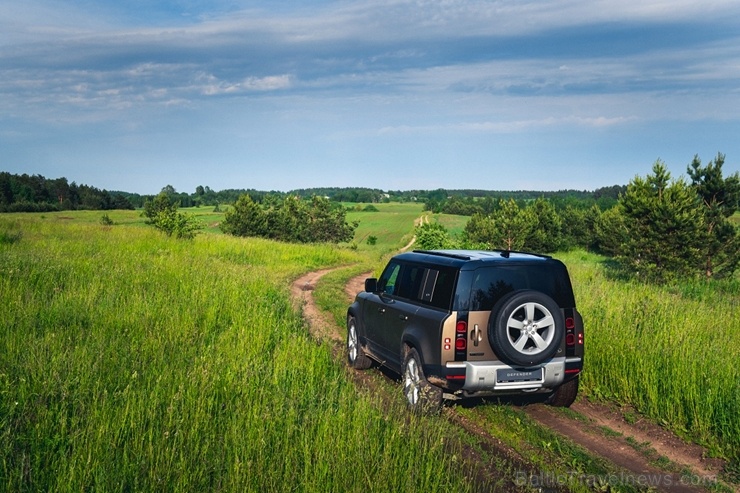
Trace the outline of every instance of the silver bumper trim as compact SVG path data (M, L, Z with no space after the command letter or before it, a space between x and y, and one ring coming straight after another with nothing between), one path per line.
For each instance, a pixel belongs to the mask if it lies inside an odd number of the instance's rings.
M471 392L537 389L544 387L551 388L561 384L565 377L565 357L559 357L550 360L543 364L527 368L517 368L500 362L480 361L453 362L445 364L447 368L465 368L465 382L463 389ZM514 373L536 370L542 367L542 378L534 381L500 381L498 377L498 370L503 370Z

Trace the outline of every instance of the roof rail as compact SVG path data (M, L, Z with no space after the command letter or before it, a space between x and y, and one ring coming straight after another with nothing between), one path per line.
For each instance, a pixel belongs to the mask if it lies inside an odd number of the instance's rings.
M539 257L546 259L553 258L549 255L541 254L525 251L507 250L493 250L496 252L500 252L500 254L506 258L508 258L510 254L518 254L529 255Z
M510 250L502 250L497 249L493 250L482 250L479 252L497 253L504 258L509 258L510 254L515 254L528 255L545 259L551 259L552 257L548 255L524 251ZM470 260L474 257L470 255L464 255L460 253L453 253L444 251L424 250L413 250L414 253L419 253L463 260ZM476 251L471 251L471 253L476 253Z
M470 260L471 258L470 256L455 254L447 252L427 250L413 250L413 253L418 253L431 255L450 258L462 260Z

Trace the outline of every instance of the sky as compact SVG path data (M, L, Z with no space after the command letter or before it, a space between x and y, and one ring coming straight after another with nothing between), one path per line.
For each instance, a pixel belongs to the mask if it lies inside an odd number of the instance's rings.
M478 189L493 190L592 190L649 175L656 160L663 160L674 178L687 179L686 168L697 154L705 165L721 153L725 154L724 176L740 170L740 2L733 0L295 0L290 2L231 0L0 0L0 171L57 178L110 190L153 195L169 184L179 192L193 193L197 187L286 191L313 187L365 187L386 190Z

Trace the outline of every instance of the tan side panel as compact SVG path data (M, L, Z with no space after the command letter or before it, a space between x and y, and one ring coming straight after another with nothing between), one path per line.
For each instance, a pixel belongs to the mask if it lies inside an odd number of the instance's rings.
M475 311L468 314L468 360L473 361L477 361L486 360L484 361L498 360L490 345L487 332L488 330L488 323L491 311Z
M455 356L454 343L456 334L455 329L457 321L457 312L452 312L450 316L445 321L442 331L441 365L442 365L455 360ZM444 350L445 339L450 339L450 350Z

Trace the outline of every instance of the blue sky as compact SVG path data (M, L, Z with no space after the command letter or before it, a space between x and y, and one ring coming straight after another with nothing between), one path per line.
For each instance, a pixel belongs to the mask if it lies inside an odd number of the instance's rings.
M686 167L696 153L705 163L724 152L726 176L740 168L740 3L735 0L468 0L368 0L279 2L228 0L130 1L0 0L0 171L58 177L102 188L150 194L169 184L183 192L194 192L196 187L280 190L315 187L369 187L387 190L432 189L547 190L595 188L627 183L635 176L649 174L656 159L663 159L675 178L685 177Z

